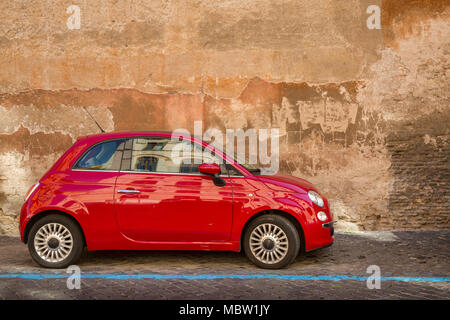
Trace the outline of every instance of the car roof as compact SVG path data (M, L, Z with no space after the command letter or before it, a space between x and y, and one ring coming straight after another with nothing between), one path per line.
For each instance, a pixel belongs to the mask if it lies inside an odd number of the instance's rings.
M143 136L153 136L155 135L170 136L173 134L177 136L184 137L192 137L188 134L183 134L173 132L175 131L160 130L154 130L150 131L127 131L109 132L87 135L78 137L77 140L84 140L89 139L100 140L104 140L124 137Z

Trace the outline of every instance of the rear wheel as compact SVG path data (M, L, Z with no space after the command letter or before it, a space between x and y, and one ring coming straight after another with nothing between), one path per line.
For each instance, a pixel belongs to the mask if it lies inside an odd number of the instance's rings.
M28 240L28 248L33 260L43 267L52 268L64 268L77 262L81 256L84 245L83 237L80 229L76 223L68 217L52 214L44 217L36 222L31 229Z
M277 269L285 267L294 261L300 249L300 237L294 225L287 219L281 216L268 214L259 217L252 221L245 232L244 239L244 249L247 256L253 263L260 267L270 269Z

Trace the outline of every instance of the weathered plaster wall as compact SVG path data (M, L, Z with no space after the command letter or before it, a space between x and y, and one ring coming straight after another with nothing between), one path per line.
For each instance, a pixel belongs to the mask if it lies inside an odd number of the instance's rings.
M450 227L449 100L450 7L448 1L432 0L306 0L142 1L118 0L38 1L12 0L0 2L0 232L17 234L17 216L26 191L73 142L77 136L99 131L82 107L86 107L107 131L186 128L192 130L194 120L203 120L205 128L280 128L281 171L310 179L327 195L343 229L405 229ZM380 5L382 29L369 30L366 26L368 5ZM74 3L81 8L81 29L68 30L66 8Z

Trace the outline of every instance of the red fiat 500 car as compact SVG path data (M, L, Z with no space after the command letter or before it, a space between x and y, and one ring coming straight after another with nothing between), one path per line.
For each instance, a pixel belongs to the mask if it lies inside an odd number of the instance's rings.
M189 136L175 136L166 132L128 132L124 133L107 133L78 138L76 142L30 190L22 207L20 219L20 232L22 241L27 244L32 258L43 267L62 268L77 262L85 246L90 250L215 250L244 251L249 259L258 266L272 269L285 267L294 260L299 253L327 246L333 243L333 218L326 199L308 181L290 176L276 175L262 175L260 170L252 166L240 164L230 157L202 141Z

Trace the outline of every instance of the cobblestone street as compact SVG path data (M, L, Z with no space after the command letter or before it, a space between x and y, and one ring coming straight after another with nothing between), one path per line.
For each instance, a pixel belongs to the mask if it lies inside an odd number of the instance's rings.
M227 252L85 252L79 264L82 274L81 289L69 290L66 285L68 274L63 270L41 269L31 260L26 247L15 237L0 236L0 299L284 299L450 299L450 230L439 231L366 232L362 233L337 233L334 246L302 255L288 269L267 271L253 266L243 254ZM371 275L365 272L369 265L378 265L381 270L381 289L367 289L365 278Z

